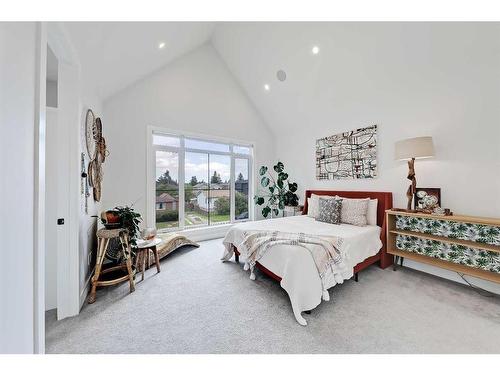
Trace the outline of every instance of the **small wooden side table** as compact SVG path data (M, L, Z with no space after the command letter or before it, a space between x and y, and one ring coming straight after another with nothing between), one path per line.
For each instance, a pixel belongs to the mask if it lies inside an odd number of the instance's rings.
M157 248L157 245L161 244L162 241L159 237L149 241L137 242L137 252L136 261L135 265L136 269L141 271L142 275L141 281L144 280L144 271L146 267L146 262L148 269L150 264L149 259L149 255L150 249L153 253L155 258L155 262L158 274L161 270L160 267L159 256Z
M129 280L131 293L135 290L134 274L132 269L131 260L131 247L130 247L128 231L122 227L118 229L101 229L97 231L98 245L98 251L95 270L95 273L92 279L92 287L88 302L90 304L94 303L96 299L96 288L99 286L108 286L117 284L127 280ZM109 242L113 238L119 238L123 254L126 263L102 270L102 267ZM116 279L101 281L99 279L101 275L118 270L125 270L126 268L127 274Z

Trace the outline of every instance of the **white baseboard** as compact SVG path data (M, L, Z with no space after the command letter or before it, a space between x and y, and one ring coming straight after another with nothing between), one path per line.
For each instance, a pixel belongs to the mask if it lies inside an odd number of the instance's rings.
M86 280L83 288L80 292L80 295L79 300L80 298L80 303L79 310L81 310L83 305L85 302L89 293L90 287L90 282L95 270L95 266L90 273L90 275Z
M403 265L413 269L456 282L466 285L469 285L455 272L430 265L425 264L410 260L405 259ZM485 280L481 279L471 276L465 275L464 277L473 285L488 291L495 294L500 294L500 284L495 283Z

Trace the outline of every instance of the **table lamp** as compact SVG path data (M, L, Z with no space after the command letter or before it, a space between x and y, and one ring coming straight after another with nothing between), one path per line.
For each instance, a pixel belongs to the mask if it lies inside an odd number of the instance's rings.
M408 175L407 177L411 182L406 194L408 199L407 210L411 211L412 202L416 189L416 181L414 165L415 159L429 158L434 156L434 149L432 137L428 136L421 137L411 138L398 141L395 145L395 160L407 160L409 169Z

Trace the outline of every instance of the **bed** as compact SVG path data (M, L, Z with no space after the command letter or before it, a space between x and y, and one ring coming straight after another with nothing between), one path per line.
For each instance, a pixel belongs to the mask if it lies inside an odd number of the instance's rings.
M392 208L392 193L386 192L374 192L307 190L303 215L280 218L236 224L228 232L223 242L227 248L222 260L227 260L234 253L235 261L239 262L240 252L237 245L242 243L244 233L250 231L276 231L292 233L304 233L316 236L337 236L341 239L339 249L343 255L348 270L340 277L327 277L322 281L328 285L322 285L316 266L309 252L300 247L291 245L276 245L271 249L254 265L268 276L280 282L281 286L289 295L294 315L300 325L308 324L301 313L310 311L320 304L322 300L329 300L329 295L324 294L324 288L330 288L339 283L354 276L357 282L358 273L370 265L377 263L381 268L385 268L392 264L393 260L391 255L386 253L385 222L385 210ZM319 195L333 196L337 195L346 198L365 198L378 199L377 212L377 225L369 225L362 227L345 224L337 225L319 222L313 218L306 215L308 211L308 199L312 194Z

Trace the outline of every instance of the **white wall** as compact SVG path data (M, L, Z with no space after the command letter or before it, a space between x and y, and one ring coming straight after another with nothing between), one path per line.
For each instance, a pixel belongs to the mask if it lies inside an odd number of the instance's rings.
M495 217L500 217L500 59L499 28L455 27L419 27L400 28L395 36L388 27L363 27L336 40L333 53L327 52L332 64L330 69L325 69L314 94L320 103L311 113L306 126L291 122L294 131L283 137L277 137L278 156L289 168L301 188L392 191L395 207L406 207L405 193L408 186L406 162L394 161L394 142L409 137L428 135L433 137L436 149L436 158L416 161L418 187L441 187L442 205L457 213ZM315 177L315 139L372 124L379 124L378 153L379 177L372 181L318 181ZM456 274L407 260L407 266L462 282ZM473 283L500 294L500 285L469 278Z
M104 128L106 132L106 140L110 154L104 165L104 208L111 208L117 205L131 204L137 201L136 208L145 217L146 194L146 128L151 125L193 133L199 133L218 137L222 137L255 143L256 167L262 164L268 164L274 161L274 151L273 136L241 90L212 46L204 45L104 102Z
M32 353L34 349L33 301L34 297L33 262L34 226L33 218L34 212L34 157L35 101L35 71L36 27L35 23L0 23L0 124L1 128L0 145L0 198L1 206L0 227L2 270L0 274L0 353Z
M293 131L277 139L278 155L290 168L291 175L296 176L301 188L314 188L360 190L384 190L393 192L395 207L405 207L405 191L410 182L406 179L407 163L394 161L394 143L398 140L414 136L433 135L436 151L436 158L416 161L418 187L441 187L443 206L451 208L455 213L500 217L500 104L500 52L498 28L472 28L451 26L419 27L415 25L400 28L364 26L337 39L331 51L322 50L323 65L333 63L329 68L321 70L321 80L317 85L314 95L319 103L309 110L307 123L289 122ZM372 124L379 124L378 153L379 175L374 181L360 180L317 181L315 177L315 139Z
M97 116L102 116L102 110L101 99L95 93L94 79L81 67L81 57L76 49L72 40L63 23L47 23L50 47L57 57L59 68L59 114L62 115L61 107L65 106L64 119L62 125L68 137L66 150L69 166L69 181L67 186L70 190L68 219L65 225L69 231L69 247L71 251L71 260L68 255L64 258L68 263L69 275L63 275L63 277L71 280L71 287L66 286L64 290L71 295L63 299L71 298L71 303L66 306L64 317L67 312L72 315L78 313L78 299L80 308L85 300L90 277L92 272L89 254L95 252L95 225L96 219L91 217L99 212L99 203L95 203L90 196L88 215L84 209L84 196L80 193L81 152L86 153L84 134L85 115L88 108L92 109ZM74 290L78 290L78 295L73 295ZM86 164L88 160L86 155Z
M394 143L403 138L426 135L433 136L436 148L436 158L416 161L418 187L441 187L442 205L462 214L500 217L500 23L255 23L233 24L229 23L217 27L214 38L214 44L275 133L278 158L283 161L291 178L297 181L302 202L305 189L393 191L395 207L406 207L407 164L394 160ZM317 181L315 177L315 139L378 123L378 178L371 180ZM459 281L455 274L407 261L411 266ZM277 69L284 69L289 75L283 84L275 79ZM311 54L313 44L321 47L318 55ZM271 91L263 92L263 82L271 83ZM500 292L499 285L488 285L490 289Z
M90 196L88 199L88 212L85 214L85 199L84 195L80 194L79 227L79 264L80 268L79 277L80 301L80 307L84 303L87 295L93 270L93 260L97 251L97 242L96 238L97 218L93 217L100 214L102 203L94 201L93 197L92 188L89 188ZM108 136L108 125L105 118L103 117L102 100L88 84L92 78L84 75L81 76L80 100L80 111L81 115L79 123L80 135L81 140L80 145L79 155L83 152L85 155L85 164L87 167L89 161L86 149L84 137L84 126L86 113L89 108L93 111L96 117L101 117L103 126L103 135L107 140Z

